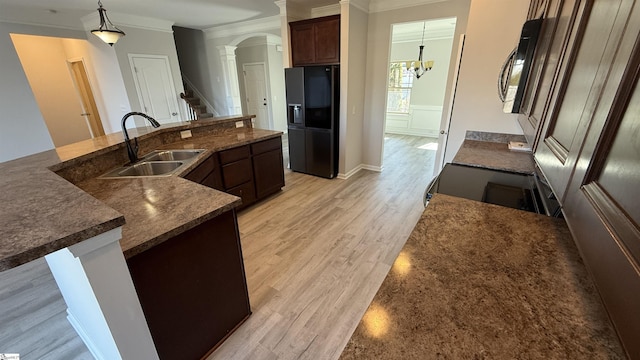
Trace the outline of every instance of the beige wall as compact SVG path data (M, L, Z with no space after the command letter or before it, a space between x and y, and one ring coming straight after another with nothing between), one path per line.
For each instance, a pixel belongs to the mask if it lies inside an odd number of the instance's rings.
M12 39L34 95L48 128L55 146L58 147L92 138L83 114L83 110L66 59L67 59L61 38L13 34Z
M56 36L72 38L85 38L85 32L53 28L0 22L0 87L2 95L0 99L0 108L3 112L0 116L0 162L11 160L20 157L51 149L54 145L25 74L10 36L11 33L24 34Z
M471 6L454 107L452 114L448 141L445 153L445 163L452 160L464 139L466 130L470 130L522 134L522 130L517 123L517 116L513 114L503 114L502 104L498 97L497 78L501 66L512 49L517 45L521 29L526 17L529 5L529 1L497 0L473 0Z
M366 90L364 116L365 120L363 152L363 163L372 167L378 167L382 166L385 107L386 100L387 70L390 51L390 40L392 24L396 23L453 17L457 18L456 30L453 39L459 39L460 34L465 32L471 0L449 0L449 1L369 14L369 29L367 41ZM447 83L449 84L454 72L455 53L457 49L457 40L451 52L451 57ZM447 103L452 91L448 88L445 92L445 103Z

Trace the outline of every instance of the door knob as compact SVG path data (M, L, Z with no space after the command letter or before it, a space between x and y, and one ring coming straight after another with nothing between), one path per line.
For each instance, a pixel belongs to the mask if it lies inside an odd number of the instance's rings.
M171 113L172 116L176 116L179 114L176 112Z
M448 133L443 130L441 130L440 133L442 135L446 134Z

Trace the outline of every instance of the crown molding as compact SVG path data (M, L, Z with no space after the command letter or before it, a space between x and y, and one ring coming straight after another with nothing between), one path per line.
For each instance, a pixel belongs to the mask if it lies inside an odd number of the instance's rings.
M444 29L442 30L431 30L425 34L424 39L425 41L434 40L439 40L453 38L454 35L452 31L448 29ZM422 38L422 33L407 33L409 34L396 35L392 38L393 43L420 42Z
M257 33L272 30L279 30L281 26L281 15L276 15L274 16L268 17L225 25L216 27L209 28L204 30L205 36L207 39L220 38L231 36L243 35L250 33Z
M26 26L31 26L49 28L53 28L65 30L84 32L86 30L82 27L76 26L67 26L56 24L40 23L36 22L18 21L7 19L3 19L0 15L0 23L19 25Z
M384 0L371 0L369 7L369 13L383 12L393 10L400 9L417 6L430 4L444 2L449 0L396 0L392 1Z
M338 3L341 5L346 4L352 5L358 9L366 13L370 13L370 7L371 3L370 0L342 0Z
M120 13L110 12L109 15L110 20L117 26L123 26L140 29L173 33L172 27L175 23L171 21L134 15ZM80 19L85 31L90 31L99 27L100 21L99 16L97 12L94 12L85 16ZM111 19L112 16L115 19Z

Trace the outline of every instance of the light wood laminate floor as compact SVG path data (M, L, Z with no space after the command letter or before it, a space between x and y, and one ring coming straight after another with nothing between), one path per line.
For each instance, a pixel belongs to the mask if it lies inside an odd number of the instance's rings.
M239 213L239 224L252 311L251 317L207 359L337 359L422 212L422 197L424 189L432 177L436 139L394 135L386 135L385 140L384 172L361 171L347 180L336 179L328 180L285 170L286 185L280 193ZM0 351L21 353L21 359L90 359L91 355L66 319L65 305L44 260L36 261L0 274ZM285 164L287 159L285 140Z

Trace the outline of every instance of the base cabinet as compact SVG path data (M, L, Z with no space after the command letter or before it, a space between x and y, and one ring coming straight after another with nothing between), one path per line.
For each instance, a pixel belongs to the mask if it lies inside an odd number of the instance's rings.
M238 326L251 314L235 210L231 210L127 260L127 264L160 359L201 359L214 349Z
M213 155L185 176L186 179L238 196L242 199L242 203L237 209L242 209L280 190L284 185L284 169L281 138L278 137L221 151Z

